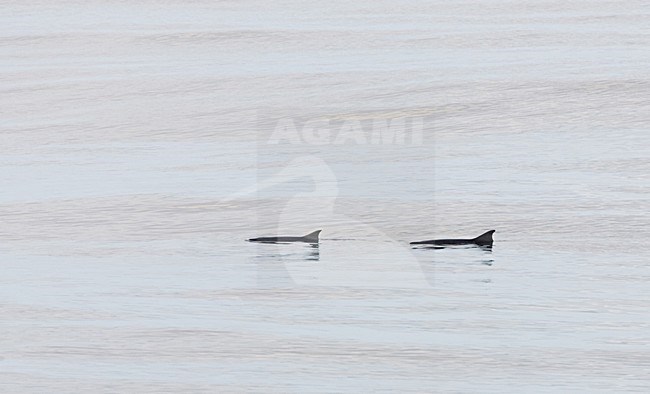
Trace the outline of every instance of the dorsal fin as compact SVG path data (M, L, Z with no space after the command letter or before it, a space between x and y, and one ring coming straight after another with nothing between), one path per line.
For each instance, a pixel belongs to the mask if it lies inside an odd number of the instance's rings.
M319 235L322 230L317 230L313 232L306 235L302 237L304 240L313 242L317 243L319 240Z
M479 236L474 239L475 243L480 245L485 244L491 244L493 243L493 239L492 235L497 230L490 230Z

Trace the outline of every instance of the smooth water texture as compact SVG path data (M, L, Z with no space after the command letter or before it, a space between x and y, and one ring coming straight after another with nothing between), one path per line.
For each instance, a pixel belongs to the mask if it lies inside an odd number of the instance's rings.
M648 392L650 388L650 253L647 245L650 207L650 7L647 2L511 1L294 2L155 0L131 3L122 1L4 2L0 19L0 392ZM367 127L377 120L423 121L421 139L373 145ZM496 228L493 250L468 247L444 249L410 248L409 241L437 238L470 238ZM301 235L323 228L320 246L254 244L243 241L254 236ZM334 128L332 136L315 142L302 130L306 121L323 118L339 126L359 121L366 129L360 134ZM273 134L281 119L296 121L299 141L273 141Z

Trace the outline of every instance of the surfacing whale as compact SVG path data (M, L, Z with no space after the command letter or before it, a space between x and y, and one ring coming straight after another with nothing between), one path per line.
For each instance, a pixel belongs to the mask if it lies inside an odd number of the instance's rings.
M492 246L493 242L493 233L497 230L490 230L479 236L475 238L471 239L443 239L435 240L417 241L409 243L412 245L470 245L488 246Z
M303 236L287 236L265 237L261 237L248 239L248 241L253 242L271 243L292 242L302 242L315 244L319 243L319 235L322 230L318 230Z

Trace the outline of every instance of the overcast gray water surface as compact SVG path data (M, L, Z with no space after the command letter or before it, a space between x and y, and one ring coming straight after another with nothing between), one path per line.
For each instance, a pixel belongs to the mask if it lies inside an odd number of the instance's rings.
M3 2L0 22L0 392L96 392L648 392L650 388L650 255L648 244L650 217L650 6L645 1L377 1L355 2L171 1L154 0L135 3L120 1ZM440 237L472 237L496 228L494 248L411 249L407 242ZM300 235L322 228L321 245L256 245L243 239L264 235ZM404 120L412 132L407 140L372 140L372 124ZM312 120L329 122L331 135L308 131ZM288 120L296 126L295 133L277 127Z

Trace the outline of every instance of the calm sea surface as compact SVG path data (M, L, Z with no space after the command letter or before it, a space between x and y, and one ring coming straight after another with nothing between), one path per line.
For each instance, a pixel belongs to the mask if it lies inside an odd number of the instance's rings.
M136 3L123 1L4 1L0 15L0 387L2 393L154 392L649 392L650 384L650 5L645 1L418 1L306 2L150 0ZM471 237L496 228L494 248L412 249L407 242L432 238ZM320 247L305 245L258 245L243 241L252 236L305 234L322 228ZM373 125L386 121L412 124L407 140L372 141ZM331 125L331 136L308 129L313 120ZM295 124L294 139L277 125Z

